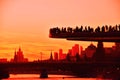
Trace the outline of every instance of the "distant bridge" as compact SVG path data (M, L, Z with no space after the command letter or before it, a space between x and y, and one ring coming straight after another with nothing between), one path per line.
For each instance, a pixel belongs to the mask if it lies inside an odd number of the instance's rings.
M95 77L99 74L101 73L106 75L109 76L112 74L115 74L116 71L117 73L116 72L117 76L119 72L120 75L120 66L119 62L114 63L112 62L30 62L26 63L0 63L1 67L0 65L0 70L4 70L9 72L9 74L26 74L24 73L31 74L40 74L42 69L46 69L48 72L49 73L53 72L60 73L58 72L63 72L63 74L66 72L70 72L78 76L83 77Z

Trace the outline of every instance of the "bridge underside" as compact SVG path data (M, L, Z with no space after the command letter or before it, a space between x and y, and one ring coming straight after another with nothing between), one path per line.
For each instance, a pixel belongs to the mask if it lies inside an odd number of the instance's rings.
M61 69L59 70L63 70L70 71L76 69L78 70L82 68L86 68L84 67L89 68L91 67L91 69L94 68L100 67L101 68L102 67L103 68L115 66L113 67L120 67L120 66L119 62L56 62L52 61L54 62L41 62L33 63L35 62L21 63L0 63L1 67L0 65L0 70L3 69L10 70L8 71L14 72L14 69L19 71L22 72L20 71L21 69L24 73L24 70L28 70L39 71L42 69L43 69L47 68L45 69L54 71L55 69L55 71Z
M58 33L54 34L50 33L49 37L52 38L65 39L70 40L83 41L96 41L109 42L120 42L120 32L110 32L96 33L89 33L85 32L87 33L83 32L81 33Z
M1 70L5 69L4 70L9 72L11 74L21 74L28 73L33 74L37 73L35 74L40 74L42 69L46 69L48 72L48 74L52 72L53 70L53 73L56 72L55 74L61 72L64 74L66 71L67 73L68 75L69 73L70 72L77 76L82 77L95 77L99 74L102 74L100 73L107 75L105 76L109 77L109 75L113 77L114 74L118 76L120 73L120 64L118 63L99 62L95 63L97 62L93 63L95 62L92 63L88 62L89 63L75 62L46 62L48 63L44 62L41 62L37 63L14 63L0 64L1 66L0 70L3 69Z
M120 42L120 37L69 37L65 39L69 40L80 41L95 41L100 42L98 41L103 42Z

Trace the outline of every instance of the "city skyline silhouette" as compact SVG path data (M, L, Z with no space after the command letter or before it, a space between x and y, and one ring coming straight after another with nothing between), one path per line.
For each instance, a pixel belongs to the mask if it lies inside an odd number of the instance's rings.
M0 66L0 79L5 78L9 78L11 74L39 74L39 78L48 78L48 73L59 74L59 73L66 74L73 74L79 77L90 77L88 78L94 77L111 78L115 80L119 80L120 70L120 63L119 65L120 57L120 43L117 43L117 40L119 40L120 24L120 0L0 0ZM55 39L59 37L65 39ZM75 40L79 39L76 41L67 41L70 40ZM79 41L83 37L83 41ZM103 42L107 40L110 42ZM65 33L71 33L69 35ZM65 79L64 77L61 79Z
M33 1L25 0L18 0L14 1L4 0L1 1L0 2L0 12L1 10L0 18L1 16L0 23L0 50L0 58L5 57L9 58L13 57L14 50L17 46L21 46L25 54L24 53L25 56L30 58L30 60L33 60L40 57L39 56L41 51L46 55L45 59L49 58L50 53L51 49L52 51L56 51L60 48L58 47L63 47L63 49L66 53L70 46L71 46L75 44L79 44L79 43L83 46L84 50L91 42L87 42L81 41L77 42L73 41L61 40L51 39L48 37L49 33L49 28L59 26L64 27L69 26L74 28L77 26L90 26L94 28L98 26L107 25L114 25L119 24L120 19L119 10L119 4L120 2L117 0L102 0L98 1L94 0L90 1L86 0L69 0L71 1L66 0L62 0L58 1L54 0L50 1L48 0L42 1L37 0ZM112 46L115 44L113 43L105 43L104 47L105 46ZM97 43L93 41L93 44L97 45ZM67 44L64 46L62 45Z
M97 49L97 45L96 47L93 43L90 43L89 46L87 46L84 50L83 47L79 44L75 44L68 49L66 53L64 50L65 49L60 48L56 51L50 51L49 54L48 58L45 59L44 57L46 57L42 51L41 52L41 53L38 58L31 60L30 59L30 58L25 56L25 53L20 46L13 51L13 53L10 53L14 55L9 59L5 57L1 58L0 57L0 62L4 63L5 61L5 63L8 62L19 62L17 63L22 62L27 62L42 61L40 60L44 61L46 60L50 61L49 60L52 56L52 60L58 61L60 60L64 60L66 61L68 53L71 57L72 56L75 57L78 52L79 57L84 58L84 56L85 54L88 59L90 58L92 59ZM111 55L113 55L119 52L119 45L120 45L119 43L115 43L115 45L110 47L103 47L105 50L105 55L108 55L108 57ZM77 61L74 59L73 57L73 61ZM119 58L119 55L118 56Z

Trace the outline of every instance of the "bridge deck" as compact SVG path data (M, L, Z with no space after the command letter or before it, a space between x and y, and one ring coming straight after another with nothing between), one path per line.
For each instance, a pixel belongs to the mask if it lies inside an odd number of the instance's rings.
M88 41L98 41L111 42L120 42L120 32L96 32L98 33L94 32L93 33L87 32L81 32L71 33L67 32L65 33L55 33L57 34L50 33L49 37L52 38L58 38L70 40L75 40Z
M47 70L48 74L52 72L52 73L57 74L55 73L69 74L74 75L80 77L95 77L100 74L101 74L101 73L105 75L105 77L114 77L114 75L117 75L119 78L120 72L120 66L119 62L96 62L98 63L94 62L41 62L33 63L35 62L31 62L27 63L0 63L0 71L8 72L10 74L26 74L24 73L31 74L40 74L43 69Z
M11 73L40 73L41 69L47 69L49 71L55 71L62 70L69 71L74 70L72 71L77 70L82 70L84 69L86 71L85 69L89 69L92 68L90 69L101 68L115 67L119 67L120 69L120 65L119 62L103 62L105 63L101 62L39 62L37 63L31 62L27 63L0 63L0 70L3 69L7 70Z

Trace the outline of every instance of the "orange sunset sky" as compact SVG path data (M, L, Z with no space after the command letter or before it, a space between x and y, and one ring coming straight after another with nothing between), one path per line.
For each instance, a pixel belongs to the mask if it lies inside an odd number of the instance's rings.
M109 25L113 25L120 24L120 0L0 0L0 58L8 58L8 60L13 57L15 49L18 49L20 45L24 53L24 56L30 60L35 60L40 59L40 52L44 53L43 54L43 58L45 59L49 58L51 51L58 51L61 47L65 53L67 50L71 48L74 44L79 44L83 46L83 48L85 48L92 42L77 41L78 42L73 41L69 41L61 39L55 39L49 38L49 29L52 27L57 27L55 26L62 27L66 27L70 26L72 27L84 25L83 26L89 25L94 28L99 25L101 26L106 24ZM114 45L114 43L105 43L104 46L110 46ZM93 42L95 44L96 46L96 42Z

